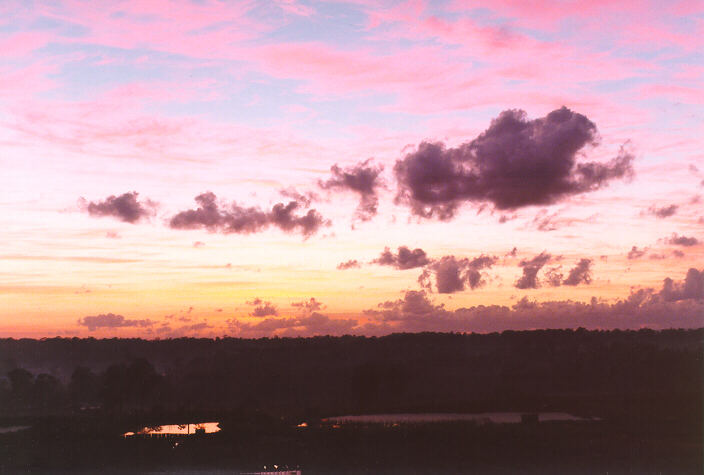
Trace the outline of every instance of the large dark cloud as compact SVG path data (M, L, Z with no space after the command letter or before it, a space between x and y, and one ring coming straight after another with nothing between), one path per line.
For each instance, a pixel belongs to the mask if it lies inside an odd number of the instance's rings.
M300 215L294 214L301 206L298 201L291 201L287 204L281 203L275 204L269 212L257 207L243 207L236 204L222 206L218 204L216 195L210 191L197 196L194 200L199 204L198 208L180 212L170 219L170 227L177 229L193 229L204 228L211 232L248 234L258 232L270 226L274 226L286 232L300 232L303 236L308 237L317 232L319 228L329 223L314 209L309 210L304 214Z
M372 261L372 263L390 266L400 270L412 269L413 268L422 267L430 263L430 260L423 249L418 248L411 250L405 246L400 246L395 255L387 246L378 258Z
M460 259L450 255L434 261L424 269L418 280L421 286L429 290L432 288L431 283L431 276L435 276L435 287L439 293L452 293L464 290L467 285L472 289L479 288L485 284L485 280L482 274L482 269L487 269L497 262L498 258L495 256L490 256L482 255L473 259L464 258Z
M135 320L130 320L121 315L118 315L111 313L87 316L78 320L79 325L87 327L89 331L94 331L100 328L140 327L150 327L156 323L149 319Z
M124 222L133 223L153 215L156 203L150 200L138 201L138 192L134 191L117 196L111 195L102 201L92 202L87 202L83 197L80 201L80 206L92 216L108 216L116 218Z
M383 184L380 174L383 170L383 166L371 164L371 158L352 167L342 169L337 164L331 167L332 177L326 181L320 180L318 183L321 188L328 190L335 190L350 191L356 193L360 196L360 201L356 211L357 218L363 221L368 221L377 214L378 202L378 190Z
M671 237L665 239L666 244L683 246L688 247L695 246L700 242L697 238L693 237L681 236L675 233L673 233Z
M690 269L684 282L675 282L667 278L660 293L650 289L641 289L633 292L626 298L609 304L593 297L589 303L570 301L531 302L526 296L511 307L496 305L462 308L452 311L433 303L425 291L407 291L401 300L381 302L376 308L364 312L370 321L354 330L359 333L374 334L386 334L394 332L413 332L428 331L493 332L507 330L519 330L584 327L590 329L636 329L645 326L653 328L696 328L704 326L704 270Z
M521 289L537 288L540 286L538 278L538 273L542 268L546 264L550 261L552 257L549 253L541 252L540 254L529 260L523 260L518 264L522 269L523 273L522 275L515 284L515 287Z
M570 196L599 189L614 179L632 176L633 155L622 149L618 156L606 163L576 161L581 151L597 142L597 128L587 117L563 107L550 113L545 117L529 121L522 110L506 110L494 119L488 129L476 138L455 148L448 148L442 143L423 142L414 151L395 163L394 172L398 183L397 202L409 205L413 213L426 218L435 217L445 220L453 217L458 207L465 202L490 203L499 210L510 210L532 205L548 205Z

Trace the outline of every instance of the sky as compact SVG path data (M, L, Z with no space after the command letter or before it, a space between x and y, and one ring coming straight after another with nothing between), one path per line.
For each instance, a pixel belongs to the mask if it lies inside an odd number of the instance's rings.
M0 10L0 337L113 337L377 335L408 331L486 332L540 328L638 328L704 327L704 1L412 1L408 2L271 0L263 2L202 0L156 1L4 0Z

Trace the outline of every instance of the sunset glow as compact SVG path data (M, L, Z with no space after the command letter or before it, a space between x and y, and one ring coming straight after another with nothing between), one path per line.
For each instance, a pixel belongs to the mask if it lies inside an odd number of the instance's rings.
M263 2L165 0L92 2L73 0L25 2L9 0L0 4L0 190L0 337L114 337L376 335L405 331L485 332L539 328L659 328L704 326L704 3L695 1L651 2L559 1L540 9L521 1L366 2L280 0Z

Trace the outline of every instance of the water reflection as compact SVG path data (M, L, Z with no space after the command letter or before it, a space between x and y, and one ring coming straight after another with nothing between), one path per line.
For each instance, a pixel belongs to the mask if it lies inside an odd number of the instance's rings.
M0 434L7 433L11 433L20 431L25 430L30 428L30 426L26 425L22 426L12 426L0 427Z
M410 414L384 414L362 415L351 415L327 418L322 421L332 424L411 424L441 422L474 421L478 423L519 423L526 420L526 413L516 412L495 412L474 414L456 413L432 413ZM544 412L540 413L533 413L533 420L537 415L537 422L560 421L586 421L595 419L584 418L561 412Z
M157 436L164 435L176 435L183 436L205 434L218 432L221 430L218 422L202 422L200 423L192 423L180 425L176 424L172 425L148 426L143 428L137 432L127 432L122 436L129 437L137 435Z

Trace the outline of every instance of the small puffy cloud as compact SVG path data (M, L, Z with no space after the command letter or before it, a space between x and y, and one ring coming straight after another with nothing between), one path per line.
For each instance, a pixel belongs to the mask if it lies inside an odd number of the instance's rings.
M538 288L540 285L538 279L538 273L542 268L546 264L551 260L552 256L544 251L538 255L529 260L523 260L518 264L522 269L522 276L515 282L515 287L521 289L531 289Z
M291 200L288 204L277 203L268 212L258 207L243 207L235 203L221 206L217 201L216 195L210 191L197 196L195 200L200 207L180 212L171 218L169 225L175 229L199 229L203 228L211 232L249 234L261 231L270 226L274 226L286 232L300 232L303 236L308 237L317 232L321 227L330 223L312 208L302 215L294 214L300 207L300 202Z
M311 297L310 299L298 302L293 302L291 305L294 307L302 309L303 311L311 313L320 310L324 307L322 303L316 300L315 298Z
M358 268L361 267L360 262L359 264L358 260L353 259L338 264L337 267L338 270L346 270L354 268Z
M592 259L582 258L574 268L569 271L567 278L562 282L564 285L575 286L582 283L587 284L591 283L592 276L591 275L591 267L593 263Z
M411 250L405 246L400 246L396 254L394 254L387 246L378 258L372 261L371 263L390 266L400 270L412 269L413 268L422 267L430 263L430 260L422 249L418 248Z
M654 206L648 207L648 213L660 219L668 218L674 215L677 211L679 207L677 204L671 204L671 205L660 207Z
M421 286L429 290L432 288L431 283L431 276L435 276L435 287L439 293L452 293L464 290L467 285L473 290L482 286L486 283L482 274L482 270L491 268L497 261L498 257L482 255L473 259L464 258L459 259L454 256L450 255L434 261L424 269L418 280Z
M343 169L336 165L331 166L332 177L326 181L320 180L318 183L322 189L329 190L350 191L359 195L360 201L356 211L356 217L362 221L368 221L377 214L378 202L378 189L384 185L380 176L383 170L383 165L372 165L371 158L352 167Z
M125 318L124 316L110 313L91 316L87 316L78 320L78 324L86 327L91 331L103 328L139 327L150 327L155 324L153 321L148 319L136 320L130 320Z
M674 232L671 237L665 239L666 244L688 247L694 246L699 244L701 242L697 238L693 237L681 236Z
M278 311L276 307L270 302L255 298L254 300L246 302L247 304L255 307L250 316L259 317L274 316L278 315Z
M131 223L135 223L142 219L152 216L156 207L156 203L150 200L138 201L138 192L134 191L117 196L112 195L101 201L86 201L83 197L79 201L79 206L92 216L98 216L102 217L107 216L116 218L124 222Z
M631 250L628 252L627 257L629 260L633 260L638 259L644 256L649 248L646 248L640 249L636 246L632 246Z
M473 140L451 149L440 143L422 142L416 150L395 163L394 172L398 185L396 202L408 205L414 214L426 218L451 219L459 206L465 203L492 204L498 210L511 210L533 205L549 205L574 195L597 190L615 179L627 178L633 175L632 161L634 157L623 148L617 156L607 163L589 162L577 162L586 146L597 144L597 132L595 124L586 117L564 107L553 111L543 118L528 120L523 110L506 110L493 120L488 129Z

